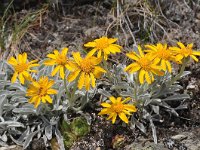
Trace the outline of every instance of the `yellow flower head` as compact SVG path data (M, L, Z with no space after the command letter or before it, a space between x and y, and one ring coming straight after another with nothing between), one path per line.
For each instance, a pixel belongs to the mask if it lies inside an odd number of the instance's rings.
M74 54L73 52L73 57L75 61L75 64L73 66L73 70L69 76L68 77L68 81L71 82L77 78L79 76L78 84L78 88L81 89L82 89L85 84L86 91L90 89L90 85L91 83L92 87L95 87L96 77L97 79L100 73L105 73L106 71L98 65L101 61L101 58L95 58L97 57L87 55L85 58L81 58L80 54L79 52L75 52Z
M34 107L37 108L41 101L44 103L46 103L46 101L50 103L52 103L52 99L49 95L58 93L57 92L56 90L52 89L51 88L54 83L54 81L52 80L49 81L48 77L42 77L38 80L40 81L33 81L32 84L30 84L29 88L27 90L26 96L30 96L29 103L34 103Z
M137 111L137 110L135 106L134 105L126 104L124 103L127 102L129 100L131 99L129 98L125 98L127 99L123 100L123 102L121 97L114 98L116 97L111 96L113 97L110 97L109 100L113 103L101 103L101 105L106 108L104 108L100 111L98 115L103 115L107 114L108 116L107 120L111 119L113 124L114 123L115 123L117 117L118 115L120 119L126 123L128 123L128 119L126 115L132 115L130 114Z
M168 70L171 74L172 70L172 69L171 65L170 60L173 60L174 58L174 56L172 52L167 48L167 44L161 45L163 44L159 43L156 45L146 45L144 46L148 49L144 51L147 52L150 56L151 54L151 57L155 58L154 60L157 64L157 62L160 63L161 66L164 71Z
M148 84L150 84L154 81L154 77L153 74L159 75L160 76L164 75L164 73L160 71L160 66L157 66L157 62L154 61L154 58L149 55L145 54L147 55L144 54L140 46L138 46L139 54L141 55L136 54L135 52L131 52L126 54L129 58L133 59L135 62L126 67L125 70L126 72L133 73L137 71L139 71L139 80L142 85L144 82L144 76Z
M19 54L16 59L13 57L11 57L8 61L8 63L12 65L14 69L14 73L12 77L11 81L13 84L16 80L18 76L18 78L21 84L24 84L25 80L26 78L26 80L30 80L32 79L30 74L28 73L31 72L38 72L35 70L31 70L32 67L35 67L40 65L36 63L37 61L38 60L34 60L29 62L27 59L27 54L25 53L21 54Z
M102 55L102 53L103 53L105 61L106 60L107 60L108 55L111 53L116 54L114 53L121 52L121 50L120 50L122 47L116 44L112 44L115 43L117 40L117 38L112 38L102 37L98 39L96 39L92 42L89 42L83 45L86 47L90 47L94 48L87 54L90 56L94 55L94 53L98 51L97 56L99 59Z
M63 48L61 52L59 54L58 50L54 50L54 54L48 54L47 57L51 59L50 60L46 60L44 63L45 65L50 66L56 65L55 69L52 71L51 75L54 76L55 76L55 75L59 70L60 72L60 76L63 80L64 79L65 73L65 68L67 68L69 70L73 69L71 67L71 63L67 57L68 48Z
M198 58L195 56L200 56L200 51L193 51L192 49L193 45L192 43L187 45L188 46L184 46L184 44L180 42L177 42L177 45L180 47L170 47L169 49L173 51L176 56L175 55L175 60L178 62L182 62L180 61L184 58L190 57L189 56L197 62L198 62Z

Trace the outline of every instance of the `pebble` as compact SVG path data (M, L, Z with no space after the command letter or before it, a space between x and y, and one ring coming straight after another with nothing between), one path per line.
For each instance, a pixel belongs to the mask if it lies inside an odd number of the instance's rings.
M171 139L175 140L179 140L179 141L183 140L187 138L187 136L182 134L177 134L179 135L172 136Z

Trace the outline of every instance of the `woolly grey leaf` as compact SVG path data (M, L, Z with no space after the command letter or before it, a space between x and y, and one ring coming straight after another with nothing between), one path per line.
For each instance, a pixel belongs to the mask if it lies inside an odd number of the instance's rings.
M189 71L184 71L182 75L179 77L182 78L192 73Z
M158 142L156 133L156 129L154 124L152 120L153 119L148 120L150 121L150 125L152 130L153 140L154 138L154 143L157 144Z
M27 136L27 137L23 145L23 149L26 149L29 145L32 140L33 137L39 132L41 131L39 130L36 131L31 133Z
M7 144L0 139L0 145L3 146L9 146Z
M110 97L111 95L111 94L103 89L98 89L98 92L103 95L107 97Z
M17 139L18 143L21 143L21 146L23 142L27 136L30 132L30 127L28 126L27 128L21 135L18 139L18 141Z
M52 136L52 125L50 125L46 127L45 130L45 134L48 140L51 140Z
M3 107L5 103L6 99L6 95L0 95L0 116L2 116L3 112Z
M178 95L173 95L162 100L167 101L180 100L188 99L191 97L187 94L176 94Z
M135 126L144 133L146 133L146 129L144 125L138 121L135 117L134 118L132 115L131 120L132 125L130 126Z
M24 127L24 125L22 123L13 121L3 121L5 122L0 122L0 127L3 126L7 126L8 128L13 127Z
M8 89L12 90L13 89L17 89L21 91L26 92L26 88L22 86L18 83L13 83L13 85L12 83Z
M24 114L28 115L29 114L35 114L36 112L37 111L33 108L17 108L13 109L14 114L15 113Z
M55 132L56 138L60 147L60 150L65 150L64 143L63 142L63 138L60 132L56 126Z
M5 142L7 142L8 139L6 134L5 133L1 136L1 140Z

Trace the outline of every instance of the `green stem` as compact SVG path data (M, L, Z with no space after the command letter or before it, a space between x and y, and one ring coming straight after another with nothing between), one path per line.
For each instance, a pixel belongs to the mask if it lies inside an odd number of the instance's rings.
M64 68L64 86L66 93L66 94L69 99L70 95L70 94L67 88L67 84L66 73L66 68Z
M183 60L183 63L181 67L180 71L175 77L171 79L170 84L170 86L176 82L178 80L179 80L182 75L189 60L188 58L187 58Z
M111 73L108 69L107 63L105 59L103 59L103 66L107 72L106 71L108 79L111 81L112 81L111 78Z

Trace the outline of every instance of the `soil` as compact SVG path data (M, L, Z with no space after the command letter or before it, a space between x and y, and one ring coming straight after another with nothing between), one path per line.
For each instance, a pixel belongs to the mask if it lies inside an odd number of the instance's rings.
M122 17L122 27L117 20L117 6L116 2L111 0L91 1L86 0L79 3L76 1L63 2L63 5L57 4L50 6L42 16L36 20L34 26L30 27L19 43L16 48L22 52L27 52L32 59L42 59L54 49L59 49L63 47L68 47L70 51L77 51L83 48L83 43L85 43L106 34L110 37L115 37L119 38L119 44L126 47L124 51L132 48L134 44L163 42L171 44L175 44L178 40L184 43L194 43L195 49L200 49L200 2L197 0L192 0L188 2L184 0L175 1L161 0L157 3L151 1L147 4L137 2L134 0L121 1L124 10L126 11L131 23L127 27ZM91 107L89 108L92 119L91 131L88 135L81 139L72 146L71 150L106 150L110 149L131 150L163 150L167 149L174 150L200 150L200 102L200 63L193 63L187 66L187 70L192 74L180 81L185 90L192 98L183 102L188 108L178 111L180 117L175 117L168 114L163 114L164 123L156 125L157 135L159 140L157 145L153 144L151 129L149 128L146 135L137 129L133 130L121 123L121 122L116 125L112 125L110 121L106 121L97 115L97 110ZM159 25L154 27L154 33L148 33L147 28L151 29L150 26L155 24L148 18L152 13L154 18ZM39 8L40 7L18 10L17 15L22 16L27 13ZM138 14L140 10L153 10L148 12L146 18ZM114 145L115 141L120 139L122 141L117 148ZM131 32L135 35L133 39ZM130 27L130 33L128 27Z

